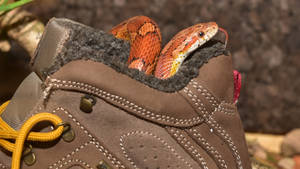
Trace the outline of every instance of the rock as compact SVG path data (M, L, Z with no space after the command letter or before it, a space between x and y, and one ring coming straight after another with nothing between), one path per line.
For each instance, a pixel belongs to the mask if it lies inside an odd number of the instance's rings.
M269 68L271 68L271 69L276 67L280 65L281 65L283 58L284 57L282 52L280 48L279 47L274 45L275 46L273 46L269 49L265 51L262 55L263 60L267 63Z
M283 155L288 156L292 156L298 154L300 154L300 129L294 129L286 135L284 139L281 147L281 151Z
M234 67L242 72L247 72L251 70L253 66L253 62L249 56L249 55L246 48L244 46L241 50L237 50L239 51L233 53L233 57Z
M295 163L293 159L291 158L285 158L281 159L278 163L278 167L279 166L283 169L294 169Z
M257 102L261 104L265 105L265 101L271 98L270 97L268 94L267 87L268 86L263 84L259 84L253 89L254 93L253 92L255 99L256 97Z
M267 158L267 153L265 149L255 140L254 141L249 139L247 139L247 142L249 154L257 159L266 160Z
M263 149L257 149L255 153L254 154L255 157L262 159L267 159L267 154L265 150Z
M250 154L253 150L257 149L254 143L258 144L262 147L259 149L264 149L269 152L274 152L272 153L280 154L280 146L282 143L283 139L283 135L275 135L256 133L246 133L246 139L248 143L250 149L249 150Z
M280 0L280 6L282 10L287 11L289 9L289 5L286 0Z
M114 0L114 3L115 5L121 7L119 6L124 6L126 4L126 0Z

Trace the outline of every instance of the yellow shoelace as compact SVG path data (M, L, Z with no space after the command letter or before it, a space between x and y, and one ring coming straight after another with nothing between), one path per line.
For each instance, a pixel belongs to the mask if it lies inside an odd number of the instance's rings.
M20 162L23 150L25 140L26 141L34 141L45 142L52 141L56 139L61 136L64 127L60 125L62 124L62 122L61 118L56 115L50 113L46 113L44 112L45 113L40 113L35 115L30 118L24 123L19 131L17 131L12 128L4 121L0 117L0 146L9 151L12 152L12 158L11 169L19 169L20 167ZM53 131L45 133L37 132L33 132L29 131L38 123L43 121L47 121L51 122L54 126L59 126ZM0 116L10 102L8 101L7 101L7 102L1 105L0 108ZM13 143L7 140L15 140L15 143Z

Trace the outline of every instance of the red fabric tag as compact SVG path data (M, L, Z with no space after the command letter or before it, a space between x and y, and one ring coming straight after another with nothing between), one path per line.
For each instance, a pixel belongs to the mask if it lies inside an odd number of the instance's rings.
M238 99L240 95L241 85L241 79L242 81L241 73L236 70L233 71L234 79L234 103L237 103Z

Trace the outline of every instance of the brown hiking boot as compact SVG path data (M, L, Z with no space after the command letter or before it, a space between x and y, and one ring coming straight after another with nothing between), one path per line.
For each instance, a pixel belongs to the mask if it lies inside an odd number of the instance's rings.
M233 102L233 95L234 91L231 55L225 55L224 44L214 38L185 61L176 75L166 80L159 80L152 76L147 76L136 70L128 69L126 64L129 53L129 44L115 38L111 35L105 33L65 19L52 19L48 24L33 61L33 68L35 72L28 76L20 86L10 103L1 107L0 134L0 168L6 169L11 168L11 163L20 163L22 169L66 168L71 169L114 169L118 168L139 169L243 169L251 169L241 121L236 106ZM36 125L30 132L24 130L31 125ZM19 150L23 158L18 157L15 149ZM21 136L25 141L25 145L21 144ZM33 118L39 119L34 122ZM13 157L15 161L11 162Z

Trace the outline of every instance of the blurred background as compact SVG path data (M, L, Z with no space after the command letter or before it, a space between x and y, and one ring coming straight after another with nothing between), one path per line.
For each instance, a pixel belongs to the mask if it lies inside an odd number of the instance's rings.
M299 20L300 12L300 0L230 0L224 1L214 0L95 0L37 0L22 8L32 13L45 24L51 17L65 17L85 24L95 28L107 31L115 25L128 18L137 15L147 15L157 22L161 30L164 44L181 29L200 22L215 21L229 32L229 40L228 47L234 59L234 67L242 73L242 90L238 106L246 131L283 134L294 128L300 128L300 78L298 78L300 71L300 24ZM11 49L5 52L0 51L0 103L10 98L19 84L30 71L28 64L30 59L29 55L15 41L10 41Z

